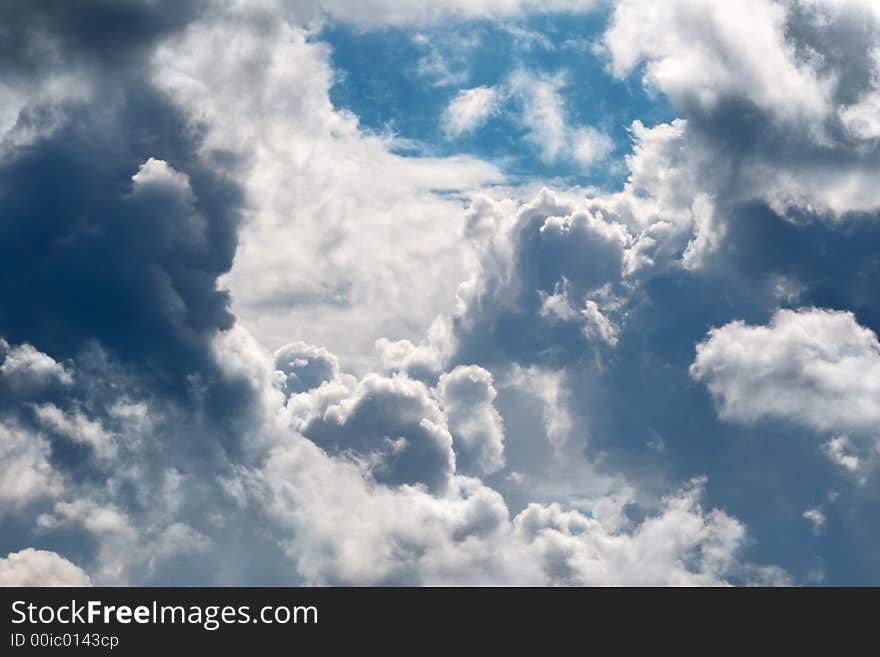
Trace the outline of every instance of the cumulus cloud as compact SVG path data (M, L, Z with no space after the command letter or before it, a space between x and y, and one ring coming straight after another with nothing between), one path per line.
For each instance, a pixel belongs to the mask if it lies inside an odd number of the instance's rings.
M464 215L460 199L481 187L505 180L496 167L471 157L406 157L393 152L389 139L361 131L354 116L334 109L328 96L333 77L327 46L309 40L302 26L279 21L267 35L263 23L251 24L245 15L221 16L192 26L181 38L169 41L153 55L153 80L205 135L200 151L205 159L242 183L249 205L249 220L242 230L233 269L222 281L231 289L237 317L273 349L289 341L289 326L301 327L296 338L327 346L345 360L358 360L361 368L372 367L373 342L380 337L419 339L441 307L451 308L460 272L468 263L461 250L456 218ZM236 154L231 163L213 157L218 152ZM232 38L241 46L234 53L223 46ZM414 268L411 263L430 261L432 268ZM226 59L218 67L217 55Z
M483 448L491 444L488 430L498 419L490 409L495 397L488 372L476 367L460 367L440 377L437 392L440 404L433 405L427 387L400 376L384 380L371 375L359 381L343 375L308 392L290 397L286 410L305 419L294 422L311 441L292 433L271 445L268 461L250 475L259 482L255 490L274 522L291 532L284 545L306 582L324 584L433 584L444 583L601 584L649 581L654 583L719 584L729 581L785 581L780 570L758 569L739 558L746 537L743 525L723 512L701 509L702 481L697 481L665 499L657 513L634 526L622 513L625 503L604 498L592 502L593 517L551 505L536 504L517 515L511 514L501 494L476 479L449 472L445 489L432 491L414 481L395 481L376 469L376 461L364 457L367 440L348 446L363 456L352 459L342 451L325 449L332 443L323 439L372 436L371 446L382 445L385 437L401 433L412 438L425 438L423 418L428 417L436 427L448 422L455 446L461 433L479 428ZM259 431L279 431L274 420L260 426ZM351 432L327 431L342 422L350 425ZM551 412L546 420L555 426L559 424Z
M618 2L604 39L613 73L623 76L644 65L644 83L663 92L689 120L689 150L710 147L717 159L697 177L698 190L725 203L740 203L759 198L782 214L797 210L819 214L838 220L852 213L877 212L878 205L870 190L871 171L877 167L877 148L852 141L872 132L865 118L876 90L876 66L872 56L880 31L880 17L870 2L781 2L758 0L734 4L711 0L696 2L671 2L658 6L639 0Z
M337 378L340 373L339 362L335 355L324 348L311 346L303 342L294 342L279 348L275 353L275 365L283 391L288 395L307 391L319 387L322 383L331 381Z
M147 149L164 150L170 146L136 144L129 141L140 129L151 131L174 110L154 97L138 103L108 98L100 113L81 109L71 110L62 126L37 148L22 149L0 163L0 172L12 190L0 201L6 220L3 224L2 283L0 287L5 302L0 313L0 329L10 341L27 342L57 361L77 355L95 341L121 359L139 364L144 375L154 374L160 387L175 381L179 386L194 369L210 369L209 339L213 332L231 326L228 294L218 289L215 279L230 266L236 242L237 207L233 185L220 186L219 178L194 162L188 178L166 162L142 153ZM7 369L18 367L20 380L28 352L30 377L52 365L23 346L7 356ZM119 122L131 124L132 133L107 128ZM26 304L33 306L28 314L12 311ZM126 312L109 312L116 305L125 305ZM27 289L17 283L25 277L30 281ZM34 295L46 301L31 305ZM56 379L65 375L56 367Z
M27 548L10 554L0 560L0 586L33 587L53 586L60 587L70 586L75 587L91 586L91 582L87 574L71 562L54 552Z
M589 201L571 199L544 190L528 202L516 205L487 199L472 207L466 230L480 254L481 271L458 288L459 305L455 318L455 348L451 358L464 360L480 358L488 361L501 355L526 365L539 353L546 359L576 351L587 341L614 346L616 328L606 313L614 312L598 291L609 291L622 284L625 252L632 242L632 235L626 226L592 207ZM492 336L491 344L486 344L485 336Z
M72 383L73 379L71 374L63 364L57 362L50 356L38 350L28 343L19 344L12 348L5 340L0 339L0 355L4 356L0 369L0 377L4 386L14 392L23 392L39 390L55 384L68 385Z
M734 4L713 0L694 2L667 2L659 5L641 0L625 0L616 4L613 18L605 37L614 73L623 75L645 62L644 80L683 104L691 104L710 110L726 96L746 96L762 108L793 119L817 120L826 113L832 79L819 73L809 62L799 58L795 48L786 38L787 3L764 0L751 0Z
M504 430L502 418L493 405L497 393L493 385L491 373L477 366L460 366L439 378L437 390L442 407L447 416L457 458L457 470L466 474L490 474L504 466Z
M441 500L414 489L366 489L355 480L356 472L314 467L296 467L303 450L277 451L268 469L278 514L296 528L292 545L307 581L314 583L397 584L569 584L592 585L638 583L719 585L731 577L781 582L785 576L774 570L755 572L736 557L745 537L741 524L720 511L703 512L699 505L699 487L668 498L663 512L628 534L577 512L565 512L557 506L532 505L510 520L501 496L471 479L458 479L455 493ZM334 496L326 487L332 477Z
M410 484L423 483L433 490L444 490L455 469L455 457L452 446L452 439L441 411L424 384L401 377L383 378L368 374L353 390L351 396L320 410L320 414L304 427L303 434L332 453L353 453L370 465L377 480L394 484Z
M700 480L667 499L660 515L646 520L629 535L610 535L600 523L579 513L562 511L557 505L544 506L530 505L514 521L516 533L533 548L554 582L577 585L638 584L649 582L655 585L716 585L724 583L725 574L737 568L735 554L745 537L743 525L717 509L704 514L699 504ZM756 570L745 578L766 583L785 582L784 573L772 569ZM691 554L691 567L684 566L681 560L682 554ZM651 554L651 558L643 561L641 556Z
M871 330L859 325L852 313L811 308L797 310L779 310L767 326L751 326L739 321L711 330L705 341L697 345L697 354L689 372L694 379L705 383L718 404L720 415L726 419L748 423L768 417L789 420L819 431L841 431L873 436L880 425L880 344Z
M14 519L7 549L63 545L57 556L24 548L0 563L33 561L35 572L74 572L97 583L533 584L710 584L790 581L780 569L757 567L746 521L724 511L730 467L714 467L721 484L707 491L703 479L676 484L725 458L703 448L707 431L724 429L687 376L706 384L722 418L747 424L760 439L759 419L784 420L827 434L817 451L860 480L873 459L880 394L872 218L853 215L876 212L873 108L877 69L868 49L878 15L869 3L667 3L618 2L604 40L615 75L643 72L645 84L667 95L682 118L654 125L634 121L626 182L618 191L496 188L511 182L498 167L473 157L402 156L393 137L372 134L330 101L334 76L328 47L304 23L327 17L363 28L591 8L592 2L327 2L248 5L126 4L140 30L118 57L104 29L90 47L62 8L0 24L27 27L0 55L10 103L0 113L3 226L0 230L0 329L13 345L0 341L0 496ZM466 89L447 108L443 126L451 139L478 129L504 101L517 106L534 148L546 162L598 163L612 148L604 132L574 123L561 91L579 80L522 64L495 86ZM783 492L787 514L819 526L822 509L801 490ZM812 308L778 311L765 327L732 320L766 315L782 301L850 309L857 314ZM101 25L106 16L97 2L83 15Z

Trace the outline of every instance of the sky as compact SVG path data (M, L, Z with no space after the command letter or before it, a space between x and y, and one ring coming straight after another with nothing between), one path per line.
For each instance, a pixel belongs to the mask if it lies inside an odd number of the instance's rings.
M38 0L0 5L0 585L880 585L880 295L880 9L874 0L357 0Z

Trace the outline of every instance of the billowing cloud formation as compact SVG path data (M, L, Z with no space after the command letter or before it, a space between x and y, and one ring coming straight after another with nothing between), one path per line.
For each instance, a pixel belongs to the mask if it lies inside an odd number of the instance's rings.
M717 1L654 3L626 0L617 4L605 40L614 73L625 76L644 62L644 83L661 90L690 117L689 127L697 141L708 141L715 155L723 157L702 174L703 184L715 182L720 196L761 199L780 212L804 210L838 218L850 213L877 211L878 203L870 182L878 161L877 145L858 136L872 134L863 117L877 88L876 62L873 56L880 31L880 17L873 2L845 1L781 2L758 0L735 4ZM724 126L735 126L735 132L725 131Z
M0 586L17 586L24 587L47 586L90 586L90 579L84 572L72 563L54 552L28 548L9 554L0 560Z
M156 374L162 385L181 382L191 368L203 369L209 365L208 342L212 332L231 326L227 294L217 289L216 278L230 266L236 244L237 188L192 159L192 136L182 130L174 111L144 82L142 58L158 41L179 29L195 14L190 3L126 3L122 6L95 1L74 9L62 3L29 3L25 6L4 8L3 29L14 32L6 44L24 39L30 45L1 57L11 85L23 85L0 152L0 175L5 183L0 208L5 218L2 229L3 309L0 313L0 331L10 341L27 342L57 358L74 356L95 339L118 356ZM137 27L123 45L113 25L130 22ZM73 93L55 79L76 78ZM27 85L58 89L54 93L30 92ZM28 278L27 289L18 283Z
M878 361L876 141L871 114L877 91L877 12L866 2L781 2L615 3L603 37L610 73L662 92L681 119L627 121L633 139L622 186L613 191L512 178L503 166L455 150L464 136L509 101L517 136L547 162L596 163L611 151L604 131L574 122L570 92L584 81L538 60L517 62L494 81L460 79L437 105L439 144L421 144L367 127L331 102L335 73L320 21L345 20L360 28L591 9L593 2L289 2L273 3L84 3L79 13L52 3L31 3L4 22L29 38L0 51L4 77L0 156L0 359L0 546L13 584L43 571L59 581L104 584L709 584L790 582L783 569L755 564L782 562L800 576L814 567L816 549L805 519L859 558L827 560L843 580L874 574L876 531L862 520L871 489ZM857 478L861 494L847 498L851 526L823 501L842 473ZM777 438L792 424L822 433L812 450ZM121 16L143 28L121 46L113 22Z
M820 117L825 110L832 80L820 74L786 38L788 3L754 0L734 4L712 0L693 2L668 2L661 5L640 0L625 0L616 6L614 17L606 36L614 71L619 74L629 72L642 62L646 63L644 81L659 88L677 102L697 105L708 110L727 97L745 97L753 100L758 107L775 113L810 119Z
M565 512L557 506L532 505L509 521L501 496L469 479L459 480L457 494L438 501L416 490L375 490L370 493L349 481L331 500L308 494L315 484L311 477L297 483L289 479L276 493L283 496L284 507L301 509L290 518L298 529L293 544L308 582L379 584L420 583L559 585L592 585L638 583L689 585L718 585L735 576L738 581L781 582L783 575L775 569L754 569L739 562L736 555L743 544L743 526L721 512L704 513L698 503L699 489L691 489L669 499L660 515L629 531L623 531L621 516L600 522L577 512ZM271 466L280 486L286 473L306 475L280 454Z
M398 376L389 380L370 375L359 381L341 372L302 393L280 394L275 358L261 350L238 328L215 345L224 366L244 374L260 396L259 411L248 426L249 449L232 465L218 458L223 452L201 453L175 440L176 429L163 418L170 410L149 401L105 397L102 402L126 422L112 432L126 433L114 452L88 458L89 466L103 473L99 483L73 469L65 486L42 484L37 492L50 505L37 516L33 538L40 540L77 533L95 545L76 559L96 583L178 581L250 581L261 576L259 568L272 566L275 578L313 583L458 583L591 584L631 582L706 584L779 578L779 572L756 570L738 557L746 538L742 525L725 513L700 509L698 484L670 497L655 514L637 526L621 512L625 503L608 499L592 517L537 503L514 517L500 494L476 479L457 475L450 447L459 440L465 460L484 470L499 467L500 419L492 404L495 393L487 372L478 368L460 368L440 378L438 402L426 385ZM67 572L67 583L86 583L79 570L52 567L42 573ZM19 432L8 439L34 445L34 436ZM45 460L39 467L45 477L58 476ZM111 432L111 418L90 419ZM10 559L17 577L23 577L19 559ZM408 442L398 454L392 449L401 436ZM340 451L338 441L362 440ZM415 467L400 469L406 458L415 458ZM339 421L358 431L338 432ZM83 398L79 405L90 409L94 402ZM297 352L319 352L299 346ZM48 421L64 422L51 413Z
M496 167L471 157L425 158L405 157L392 152L393 141L361 131L354 116L333 109L328 94L333 77L325 45L309 41L299 25L280 22L266 34L266 21L251 20L247 11L194 24L181 39L168 43L154 54L153 80L205 136L199 149L206 160L243 184L250 210L232 270L222 281L232 289L237 317L271 347L280 347L291 339L289 326L298 326L296 338L327 346L341 357L367 360L377 336L419 337L441 307L452 308L457 279L466 259L459 246L460 195L469 196L476 187L503 181ZM432 268L412 268L412 262L431 260ZM232 39L240 45L234 52L223 46ZM377 314L376 308L396 308L394 313Z

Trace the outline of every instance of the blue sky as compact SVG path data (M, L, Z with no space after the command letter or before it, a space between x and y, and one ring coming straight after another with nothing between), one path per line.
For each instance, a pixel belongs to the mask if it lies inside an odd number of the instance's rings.
M416 141L419 153L442 155L468 154L499 163L509 175L522 179L560 179L561 184L618 188L627 176L622 157L631 150L630 126L636 118L650 125L676 117L663 97L644 88L635 76L619 79L608 74L606 58L597 51L608 16L604 10L583 15L547 15L500 23L484 20L418 29L389 27L366 31L341 22L327 25L313 37L330 45L336 79L329 96L336 107L353 112L365 129ZM544 162L537 154L520 119L521 105L512 98L478 130L451 139L442 132L442 112L460 91L478 87L504 86L517 68L538 75L563 75L566 81L559 90L570 123L596 127L611 136L614 148L600 165L586 166L570 161Z
M274 1L255 6L164 0L111 6L97 0L72 4L35 2L1 9L0 84L0 544L0 584L328 585L855 585L879 583L880 332L880 203L875 190L880 157L880 14L873 2L682 1L594 0Z

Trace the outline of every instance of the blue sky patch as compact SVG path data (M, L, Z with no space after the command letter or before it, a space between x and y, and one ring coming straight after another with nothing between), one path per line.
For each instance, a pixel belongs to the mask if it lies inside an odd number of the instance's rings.
M637 74L621 80L610 75L598 45L607 17L600 12L582 16L565 14L533 17L523 21L501 23L484 21L436 26L417 30L388 27L367 32L338 22L328 25L313 38L330 43L336 80L329 94L335 107L355 113L364 129L419 142L423 153L440 156L467 154L495 162L513 178L562 179L565 183L614 189L627 177L622 157L631 150L630 124L637 119L649 126L676 118L664 96L646 92ZM444 110L459 92L477 87L492 87L504 90L515 71L562 79L559 89L567 122L573 128L589 126L609 136L613 147L604 158L587 166L564 156L545 162L523 123L523 102L511 96L501 100L499 109L480 127L452 139L444 134L442 119Z

